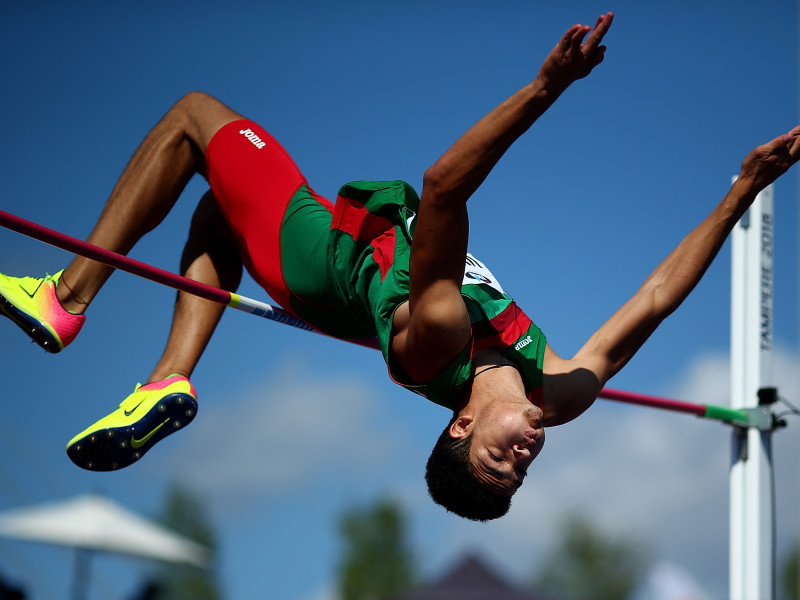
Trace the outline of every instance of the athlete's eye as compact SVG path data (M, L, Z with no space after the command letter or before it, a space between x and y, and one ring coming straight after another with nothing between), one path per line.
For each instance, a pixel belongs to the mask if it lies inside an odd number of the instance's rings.
M503 459L501 457L497 456L491 452L487 451L490 457L494 462L499 462L497 463L503 462Z

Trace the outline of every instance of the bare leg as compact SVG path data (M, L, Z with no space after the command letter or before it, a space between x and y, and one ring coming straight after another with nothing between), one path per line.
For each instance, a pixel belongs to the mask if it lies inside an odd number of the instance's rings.
M210 96L196 91L185 96L175 104L147 136L134 154L115 187L88 240L92 244L123 254L127 253L141 237L159 224L169 212L191 177L196 173L205 174L204 154L208 143L219 128L241 116ZM114 270L101 263L77 256L65 270L56 292L61 305L71 312L82 313Z
M193 216L189 236L181 261L181 273L191 279L230 291L236 290L240 282L242 273L242 263L235 239L217 206L212 193L208 192L201 200ZM163 379L172 374L179 374L190 377L224 310L225 306L179 291L170 333L163 355L148 379L147 383Z

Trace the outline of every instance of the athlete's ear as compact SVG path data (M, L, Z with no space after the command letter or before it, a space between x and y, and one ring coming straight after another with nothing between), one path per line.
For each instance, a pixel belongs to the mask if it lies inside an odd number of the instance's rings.
M463 439L467 437L471 434L474 425L474 421L472 415L461 415L451 425L449 429L449 434L451 438L458 439Z

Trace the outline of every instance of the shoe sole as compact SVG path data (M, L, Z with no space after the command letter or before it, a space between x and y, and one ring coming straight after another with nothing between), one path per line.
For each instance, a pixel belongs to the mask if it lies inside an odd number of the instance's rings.
M88 433L68 446L67 453L72 462L81 468L92 471L112 471L126 467L137 461L154 445L172 433L184 427L192 421L197 411L197 402L191 395L180 393L173 393L163 397L143 418L131 423L114 427L102 427Z
M61 349L59 342L51 332L41 322L15 306L12 302L0 294L0 311L19 327L36 343L46 351L50 353L58 353Z

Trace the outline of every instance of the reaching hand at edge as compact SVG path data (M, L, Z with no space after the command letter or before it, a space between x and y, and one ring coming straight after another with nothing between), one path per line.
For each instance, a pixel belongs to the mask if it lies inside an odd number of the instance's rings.
M759 192L783 174L800 159L800 125L786 133L760 146L750 152L742 163L740 175L740 179L751 181L755 192Z

